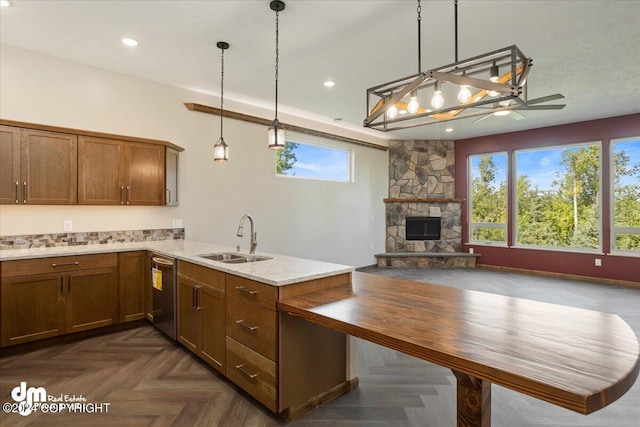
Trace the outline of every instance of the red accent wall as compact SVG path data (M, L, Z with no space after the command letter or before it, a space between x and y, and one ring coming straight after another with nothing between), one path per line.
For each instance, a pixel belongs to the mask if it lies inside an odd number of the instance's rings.
M464 248L474 248L474 252L482 255L477 260L478 264L508 267L627 281L640 282L640 258L609 255L610 241L610 185L609 181L610 141L614 139L640 136L640 113L630 115L530 130L481 137L455 141L456 187L456 198L468 198L467 160L469 155L503 151L508 152L511 159L514 150L585 142L602 141L603 170L602 225L604 255L516 248L464 245ZM465 201L462 208L463 242L468 243L468 205ZM509 239L513 237L512 221L508 226ZM509 188L513 188L513 177L509 173L508 180ZM602 267L595 267L595 258L601 258ZM513 213L513 201L510 197L508 209ZM509 240L509 245L513 245L513 241Z

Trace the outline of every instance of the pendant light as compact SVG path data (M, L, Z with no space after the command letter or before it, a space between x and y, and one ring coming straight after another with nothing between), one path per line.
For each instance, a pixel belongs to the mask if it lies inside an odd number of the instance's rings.
M496 64L496 62L495 61L490 69L490 76L489 80L494 83L498 83L499 81L499 68ZM500 93L496 91L490 90L489 89L488 94L489 96L494 97L498 96Z
M282 150L285 146L285 133L284 129L280 127L280 123L277 116L278 96L278 83L279 49L279 13L285 9L285 3L280 0L274 0L270 2L270 9L276 12L276 49L275 72L275 118L272 124L268 129L268 147L273 150Z
M226 162L229 158L229 149L223 138L223 118L224 112L223 107L224 91L224 50L229 49L229 44L223 41L219 41L216 46L221 49L221 80L220 103L220 137L214 146L214 162Z

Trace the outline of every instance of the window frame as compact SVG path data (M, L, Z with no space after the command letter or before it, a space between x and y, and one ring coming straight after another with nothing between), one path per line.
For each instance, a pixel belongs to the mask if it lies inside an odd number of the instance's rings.
M291 137L287 135L285 138L285 144L292 143L317 147L327 149L345 152L347 153L347 180L337 179L332 179L320 177L310 177L291 175L278 174L276 170L276 164L277 152L274 156L274 175L278 178L292 178L305 180L330 182L339 183L354 183L355 167L355 153L353 148L347 148L332 144L323 142L313 141L305 138Z
M467 214L468 218L468 244L473 245L481 245L501 247L508 247L509 237L508 226L510 221L509 202L510 193L509 188L510 159L508 150L493 152L470 154L467 158L467 190L468 210ZM473 216L472 181L472 158L497 155L505 154L505 165L506 169L505 174L506 196L506 223L486 223L482 222L478 223L472 221ZM501 229L504 230L505 238L504 242L500 241L480 240L475 240L473 236L473 231L477 228Z
M512 150L512 190L513 204L512 208L513 228L513 239L511 247L519 249L531 249L562 252L568 252L603 255L603 222L602 218L604 197L603 199L603 169L604 163L603 140L594 140L592 141L587 141L556 145L547 145L539 147L534 147ZM562 149L574 147L588 146L591 145L597 145L599 149L599 169L598 173L599 185L598 218L598 248L590 248L567 246L551 246L535 245L519 243L518 236L518 153Z
M610 175L609 186L610 228L610 241L609 250L611 255L635 257L640 257L640 250L635 251L631 250L618 249L616 246L616 239L617 235L622 233L629 234L640 234L640 227L626 227L616 226L615 221L615 149L615 145L619 142L640 141L640 135L635 137L615 138L610 139L609 144L609 173Z

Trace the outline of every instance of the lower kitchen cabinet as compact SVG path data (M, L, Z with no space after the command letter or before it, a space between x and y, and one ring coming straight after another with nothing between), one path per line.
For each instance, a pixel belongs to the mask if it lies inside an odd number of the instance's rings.
M1 315L0 346L7 346L110 325L118 322L118 297L117 254L107 254L44 258L3 262L0 267L2 278L0 283Z
M181 260L178 264L178 341L200 357L221 373L225 375L225 274L221 272L202 267Z
M123 252L118 254L119 280L119 289L120 321L125 322L137 320L145 318L146 310L146 293L145 285L147 282L147 255L146 251L135 251L133 252Z

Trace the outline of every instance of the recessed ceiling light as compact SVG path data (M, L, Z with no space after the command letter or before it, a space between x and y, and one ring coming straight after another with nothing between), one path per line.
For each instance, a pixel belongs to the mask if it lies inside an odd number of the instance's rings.
M135 40L131 38L125 38L121 39L122 43L126 45L127 46L134 47L138 45L138 42Z
M453 128L446 128L445 131L448 132L452 132L453 130Z
M11 6L11 3L7 0L0 0L0 7L7 7Z
M331 80L328 80L323 83L325 87L329 87L328 88L335 86L335 82Z
M510 114L512 112L509 110L500 110L502 111L497 111L493 113L493 115L498 116L505 116Z

